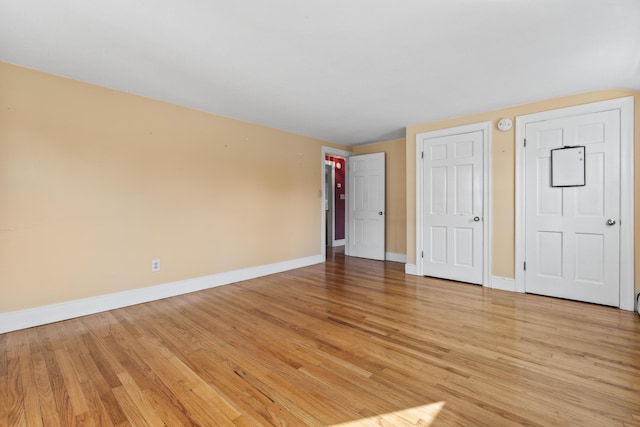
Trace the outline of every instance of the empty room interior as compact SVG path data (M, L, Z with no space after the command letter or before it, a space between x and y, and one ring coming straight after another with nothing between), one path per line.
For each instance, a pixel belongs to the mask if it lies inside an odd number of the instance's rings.
M178 0L110 2L24 0L0 2L0 426L640 426L640 230L640 100L640 1L628 0L288 1Z

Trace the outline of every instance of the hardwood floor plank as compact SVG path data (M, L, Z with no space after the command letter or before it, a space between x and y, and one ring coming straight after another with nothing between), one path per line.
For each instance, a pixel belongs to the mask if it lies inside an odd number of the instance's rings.
M133 400L128 394L124 386L113 388L113 393L126 416L131 426L154 427L154 425L150 423L152 421L145 418L145 413L141 411ZM163 422L157 425L163 427L164 423Z
M8 380L7 375L3 376L0 376L0 402L4 402L0 407L0 427L7 427L9 424L8 417L9 411Z
M191 419L185 416L184 408L176 398L168 399L165 395L161 395L154 390L146 389L142 391L145 397L149 402L165 425L173 427L196 425L196 423Z
M90 390L95 391L87 399L90 406L95 410L103 407L107 415L101 415L100 419L104 419L108 418L112 424L117 425L127 422L127 418L113 393L113 389L122 386L117 374L123 372L121 365L117 362L97 335L82 335L82 348L87 350L91 358L86 360L84 364L87 371L91 379L91 385ZM89 387L86 384L83 388ZM96 399L96 394L99 399Z
M39 403L39 409L38 413L41 414L41 419L44 426L56 427L60 427L60 423L58 417L58 413L49 378L49 372L42 352L38 352L31 355L31 362L33 366L33 372L34 390L37 394Z
M112 425L111 421L106 413L105 400L104 402L100 395L110 392L111 388L105 380L100 370L97 366L93 355L87 346L87 342L91 342L89 334L82 334L76 340L67 342L66 347L72 359L74 368L78 375L78 380L85 396L88 407L93 419L101 425Z
M224 419L233 420L239 417L241 414L233 404L226 400L224 396L220 396L217 392L190 368L178 358L174 356L166 359L173 367L176 373L182 373L182 383L184 387L189 389L190 392L197 396L198 400L210 402L220 413Z
M192 353L189 357L189 362L194 366L194 370L210 384L215 386L223 395L234 399L238 408L243 414L243 418L234 418L234 423L240 425L246 424L251 425L304 425L301 420L285 410L281 405L249 384L233 370L229 362L220 358L212 358L209 352L203 351L196 353Z
M0 334L0 402L4 402L0 407L0 427L4 427L8 426L8 416L9 412L8 405L9 400L8 391L8 364L7 360L8 358L8 346L7 342L8 334Z
M74 417L88 412L89 408L84 394L67 350L59 349L54 352L66 390L69 397L70 403L73 410Z
M192 419L184 419L185 409L181 402L176 400L172 391L165 386L150 366L154 366L155 357L159 355L173 363L182 364L180 360L176 359L173 353L167 351L158 341L147 336L141 336L136 340L144 345L137 348L130 346L128 352L132 357L129 361L132 367L126 370L135 378L135 382L144 388L145 392L152 390L159 391L153 393L153 401L159 405L155 408L172 419L179 419L181 413L183 420L178 423L186 422L191 423L196 421ZM215 407L222 410L222 415L230 420L234 420L242 415L234 406L223 397L217 393L199 376L190 371L188 367L181 365L180 370L183 374L180 380L188 390L197 396L196 401L205 400ZM124 314L121 322L129 332L136 329ZM138 362L134 367L133 363L138 356L149 362L145 364ZM180 409L177 411L164 411L169 408ZM122 330L121 333L127 334ZM130 336L130 340L134 337Z
M223 420L227 421L226 425L231 425L230 421L219 408L212 405L208 406L188 385L188 378L185 378L183 371L174 371L177 367L168 359L161 355L154 358L150 362L150 366L159 371L170 373L170 376L161 376L162 381L176 397L184 408L185 413L199 425L212 425L210 426L225 425Z
M96 370L100 373L99 378L106 385L101 389L111 389L122 385L121 384L117 374L124 372L124 368L113 354L113 352L109 347L110 342L105 341L105 338L93 334L81 337L85 348L89 351L92 363L88 364L89 366L93 365L96 369L91 369L93 372L92 379L95 378Z
M75 425L79 427L81 426L84 427L100 427L100 424L98 424L94 415L92 412L86 412L86 413L79 415L77 415L75 421Z
M92 423L92 422L101 427L113 427L114 424L109 414L111 412L107 410L107 405L109 405L97 389L93 381L88 381L81 384L82 389L87 401L90 410L85 414L82 414L76 417L76 421L78 422L82 421L88 424Z
M27 345L25 340L26 334L22 330L8 335L7 340L7 347L6 358L7 362L6 399L3 403L6 408L7 414L7 423L11 426L22 426L26 425L26 418L24 402L26 393L23 389L23 383L21 380L21 368L20 351Z
M233 353L235 353L239 348L238 343L234 341L229 351L228 355L226 359L218 356L218 361L230 360L234 359ZM256 387L256 383L251 383L259 394L261 394L266 397L267 393L260 387ZM238 368L235 368L236 364L229 364L229 366L233 365L233 371L236 375L239 373ZM170 325L167 325L167 327L162 329L165 334L172 329ZM182 341L185 340L181 337L177 337L173 334L174 340ZM207 353L207 358L210 359L213 357L216 357L215 354ZM182 357L186 360L190 359L190 355L182 354ZM191 338L197 342L199 342L199 338L195 337ZM271 410L267 411L268 415L272 413L274 408L271 408ZM300 423L300 420L298 420L291 425L296 425ZM240 375L238 376L246 379L246 376ZM180 353L179 349L176 349L178 354ZM273 403L272 399L270 403ZM272 405L268 405L271 407Z
M122 375L126 378L147 397L151 406L168 425L189 425L196 423L189 415L184 406L177 398L175 393L164 385L155 372L146 361L150 361L158 355L153 351L158 348L144 337L135 337L130 334L130 330L121 324L116 325L112 323L110 327L110 335L103 334L95 339L111 343L110 348L109 363L118 370L118 384L121 384ZM138 411L131 398L131 393L127 396L118 391L118 402L131 410ZM121 412L126 418L126 410ZM118 385L113 389L119 389ZM119 322L126 322L124 319ZM118 405L119 410L122 405Z
M36 348L40 349L45 363L48 375L48 379L55 402L56 412L60 426L70 426L75 425L76 414L72 405L72 398L69 393L72 392L80 392L81 388L74 388L70 389L65 382L64 377L57 355L57 353L66 351L64 346L66 341L71 334L73 327L66 329L66 326L72 325L76 320L68 321L45 325L39 328L35 328L36 332L33 339L38 343ZM73 399L80 401L85 397L73 395Z
M32 425L125 427L130 425L171 426L323 426L330 427L379 426L640 426L640 319L636 314L589 304L495 290L442 280L404 275L403 264L365 260L331 253L326 263L194 293L17 332L0 335L0 427Z
M134 413L140 416L136 416L137 420L136 425L161 426L166 425L156 412L152 405L137 385L131 376L127 373L120 373L119 377L123 386L118 388L113 391L124 391L115 395L120 402L123 397L126 402L126 407L130 408L135 407Z
M8 372L7 365L7 359L8 345L7 341L9 334L5 333L6 334L0 334L0 377L6 377Z

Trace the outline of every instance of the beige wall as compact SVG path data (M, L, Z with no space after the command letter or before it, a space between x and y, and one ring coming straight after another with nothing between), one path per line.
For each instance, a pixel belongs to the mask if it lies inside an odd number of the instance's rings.
M315 255L320 248L321 146L346 147L94 86L6 64L0 62L0 313L11 311ZM415 133L490 120L495 125L498 119L635 94L635 122L640 124L640 92L611 90L545 101L409 127L406 139L356 146L354 153L387 152L387 252L407 253L409 263L415 263ZM514 277L514 130L492 133L492 276ZM640 150L635 150L635 193L640 189ZM162 260L162 272L152 273L149 264L154 257ZM636 284L640 283L640 249L636 248ZM635 140L640 142L640 125L635 126ZM640 212L640 197L636 197L636 213Z
M515 127L506 132L497 131L496 125L499 118L508 117L515 121L516 116L603 100L629 96L635 96L635 142L640 141L640 92L621 90L608 90L553 99L486 112L408 127L406 132L407 206L407 247L408 263L416 263L415 240L415 211L416 205L415 188L415 138L418 133L486 121L491 121L493 125L492 131L491 174L492 187L491 192L492 261L491 274L498 277L514 278L515 224ZM635 194L636 248L635 253L636 289L640 289L640 248L637 244L640 240L640 198L637 194L640 190L640 149L635 149Z
M367 154L381 152L386 153L386 227L386 252L390 252L398 254L406 254L406 193L406 145L404 139L393 140L357 146L353 148L354 154Z
M6 64L0 62L0 313L104 294L320 254L322 162L321 148L326 142L143 98ZM154 258L161 259L161 272L152 273L149 265Z

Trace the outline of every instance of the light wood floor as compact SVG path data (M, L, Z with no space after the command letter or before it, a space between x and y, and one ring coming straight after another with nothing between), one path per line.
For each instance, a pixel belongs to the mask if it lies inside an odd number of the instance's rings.
M0 335L0 426L51 425L228 426L404 426L458 426L561 425L590 426L640 425L640 320L637 314L594 305L486 289L482 287L403 275L403 264L355 259L334 253L327 263L228 286L16 332Z

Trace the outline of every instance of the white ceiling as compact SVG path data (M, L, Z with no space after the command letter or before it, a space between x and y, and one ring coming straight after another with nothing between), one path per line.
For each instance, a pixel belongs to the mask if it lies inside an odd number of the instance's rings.
M403 137L404 126L548 98L602 89L621 88L640 90L640 0L194 0L0 0L0 60L143 96L343 144L350 145Z

